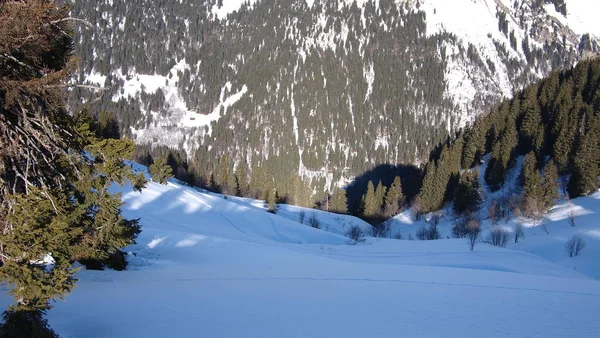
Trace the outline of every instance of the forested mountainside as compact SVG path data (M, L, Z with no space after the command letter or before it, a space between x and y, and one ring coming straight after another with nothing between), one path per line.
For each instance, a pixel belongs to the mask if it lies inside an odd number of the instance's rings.
M203 1L110 0L88 1L74 0L72 16L89 21L93 27L77 25L76 54L81 56L82 68L74 81L105 86L107 90L100 95L81 89L72 91L72 102L89 102L95 110L116 111L123 133L141 144L161 145L185 151L192 169L207 180L211 173L216 173L221 158L226 158L229 170L239 163L247 163L249 168L265 167L279 183L292 175L310 179L315 191L331 190L337 185L381 163L413 163L425 160L433 146L512 93L553 70L572 66L579 59L598 50L597 39L579 28L571 29L569 25L569 0L472 0L340 1L268 0L244 2L211 0Z
M472 177L468 169L481 163L483 158L487 156L484 178L492 192L507 188L498 204L505 204L519 195L523 198L520 204L535 213L542 213L552 206L559 190L572 199L597 191L599 186L600 162L598 155L600 151L600 57L589 61L580 62L575 68L565 71L552 73L549 77L522 90L513 99L504 101L489 114L476 119L474 125L458 135L454 140L446 142L433 152L422 183L419 201L423 212L438 210L447 202L465 199L465 195L457 196L460 190L468 191ZM517 164L519 156L524 156L517 192L512 187L505 187L506 174Z

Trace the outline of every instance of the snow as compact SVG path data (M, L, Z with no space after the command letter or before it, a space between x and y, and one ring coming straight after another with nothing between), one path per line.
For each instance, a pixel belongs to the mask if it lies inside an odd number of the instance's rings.
M226 19L227 15L232 13L238 11L245 2L251 6L258 0L222 0L222 7L219 7L215 4L212 9L212 14L221 20Z
M569 27L579 34L589 33L595 36L600 39L600 26L597 21L598 19L598 13L600 13L600 2L596 0L565 0L567 8L567 22Z
M125 218L141 218L143 230L136 244L128 248L129 271L80 271L78 285L74 292L48 312L49 324L63 337L367 337L395 337L399 334L412 337L467 336L503 337L593 337L600 329L597 313L600 309L600 282L592 278L600 265L593 260L600 254L600 228L593 222L600 207L600 194L572 201L572 206L558 206L548 217L551 236L528 229L526 238L518 245L502 249L479 243L471 253L463 240L416 241L368 238L354 245L343 235L352 224L366 230L370 226L355 217L285 205L275 214L266 213L260 201L225 196L183 186L172 180L167 186L149 182L141 194L129 188L112 190L123 192ZM585 235L589 245L578 258L567 259L562 252L562 240L575 232ZM321 231L299 223L298 217L301 210L309 217L314 213L322 225ZM563 217L568 214L570 207L582 212L575 228L565 226ZM403 227L420 226L405 214L395 219L406 222ZM11 300L4 292L0 300L6 306ZM142 166L131 164L138 170L145 170Z

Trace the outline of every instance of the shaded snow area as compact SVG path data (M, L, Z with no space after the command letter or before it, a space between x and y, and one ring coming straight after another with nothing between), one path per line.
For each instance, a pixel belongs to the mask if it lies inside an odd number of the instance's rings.
M600 196L573 200L573 206L561 205L548 215L550 236L531 227L522 243L502 249L479 243L471 253L464 240L418 241L368 238L353 246L343 235L352 224L367 230L369 225L351 216L342 216L290 206L282 206L276 215L265 212L260 201L222 196L185 187L172 181L168 186L149 183L141 194L122 188L125 217L141 219L143 230L136 245L129 247L129 271L80 271L78 287L63 301L58 301L48 315L50 325L63 337L441 337L594 337L600 330L600 282L589 276L599 277L600 228L594 221L600 208ZM566 259L563 253L563 239L575 232L585 235L589 245L578 258ZM563 216L570 207L582 212L575 229L566 225ZM314 214L321 224L320 230L298 223L298 217L303 210L308 218ZM11 300L4 293L0 298L4 306ZM403 229L416 225L404 224Z

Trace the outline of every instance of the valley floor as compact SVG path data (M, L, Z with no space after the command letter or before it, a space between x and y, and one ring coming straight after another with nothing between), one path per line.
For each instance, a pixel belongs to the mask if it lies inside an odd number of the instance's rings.
M124 190L125 217L140 217L144 228L136 245L131 248L129 271L80 271L78 287L63 301L58 301L48 315L50 325L63 337L427 337L594 337L600 332L600 281L535 253L535 248L496 248L480 242L472 253L464 240L417 241L367 238L364 243L353 245L342 235L352 224L366 229L367 224L358 219L315 211L322 225L322 231L297 222L299 207L283 206L278 215L269 214L253 201L204 193L172 183L167 186L150 183L142 194ZM5 292L0 299L3 306L11 302ZM600 268L600 263L589 263L592 270ZM578 259L588 262L584 252ZM540 245L536 235L531 242Z

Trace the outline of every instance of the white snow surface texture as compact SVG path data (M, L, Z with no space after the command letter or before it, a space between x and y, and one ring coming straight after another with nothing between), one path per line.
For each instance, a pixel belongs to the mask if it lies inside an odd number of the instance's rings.
M600 227L597 222L600 196L581 198L559 207L546 219L550 236L533 227L525 229L525 240L501 249L480 242L471 253L464 239L428 241L366 238L364 242L351 246L343 235L352 224L367 230L369 225L356 218L282 205L277 215L266 213L260 201L234 198L199 191L173 182L166 185L151 183L140 193L122 187L125 217L142 219L143 229L137 244L129 248L129 271L80 271L78 285L74 292L48 312L49 324L63 337L443 337L596 337L600 331L600 280ZM583 235L588 244L579 257L565 258L564 243L574 232ZM308 219L314 212L321 224L320 230L298 223L298 215L303 209ZM567 224L564 212L568 208L579 210L576 228ZM5 291L0 297L3 307L12 301ZM404 220L403 226L416 228L419 224Z

